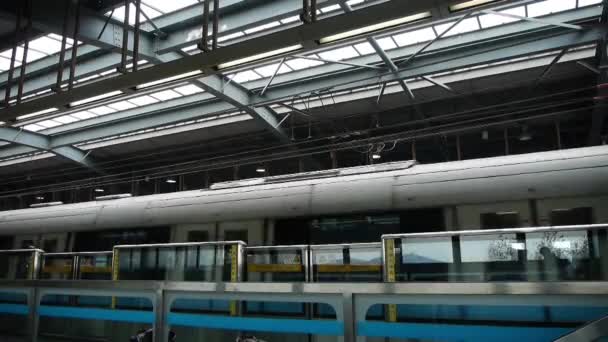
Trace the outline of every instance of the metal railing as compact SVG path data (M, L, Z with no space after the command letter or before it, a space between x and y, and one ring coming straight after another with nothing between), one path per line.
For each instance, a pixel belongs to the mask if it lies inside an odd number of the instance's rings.
M77 252L55 253L43 253L42 262L40 269L40 278L45 279L65 279L80 280L78 279L89 280L97 279L104 280L110 280L112 276L113 255L113 251L101 251L97 252Z

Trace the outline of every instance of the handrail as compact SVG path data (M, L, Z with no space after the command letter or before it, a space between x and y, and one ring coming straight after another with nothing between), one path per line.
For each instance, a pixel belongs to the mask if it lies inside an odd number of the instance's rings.
M215 241L211 242L189 242L181 243L149 244L127 245L117 245L112 248L115 249L123 249L146 248L161 248L184 247L204 246L233 245L237 245L246 246L246 243L242 241Z
M33 249L20 249L4 250L0 250L0 254L9 254L26 253L30 253L35 252L44 253L44 250L35 248Z
M85 256L106 255L111 255L114 253L111 251L99 251L97 252L68 252L48 253L44 253L44 256L59 257L63 257L63 256L67 257L78 256Z
M490 235L514 233L526 233L549 232L575 231L586 230L596 230L608 228L608 224L593 224L589 225L580 225L558 226L529 227L521 228L490 229L484 230L473 230L451 231L420 233L390 234L382 235L382 240L404 238L418 238L441 237L480 235Z

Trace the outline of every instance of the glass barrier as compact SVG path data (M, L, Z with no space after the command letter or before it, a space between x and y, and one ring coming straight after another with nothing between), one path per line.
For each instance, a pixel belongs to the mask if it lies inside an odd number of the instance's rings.
M115 246L114 251L113 271L112 280L160 280L217 282L226 281L233 282L242 281L244 248L246 244L241 241L225 242L180 243L166 244L140 245L131 245Z
M112 251L105 251L103 252L58 253L45 253L43 256L43 264L41 270L41 279L60 279L67 280L71 279L75 280L79 279L84 280L112 280Z
M0 250L0 280L34 279L38 279L40 261L43 251L38 249L23 249L19 250Z
M564 226L452 232L388 235L382 237L386 265L385 280L389 282L400 281L482 282L503 281L591 281L608 279L608 225L588 225L586 226Z
M311 280L314 282L382 282L382 252L380 243L361 243L356 244L320 245L310 246L311 263L312 267L311 272Z
M304 245L297 245L295 246L250 247L246 247L247 263L247 281L254 282L308 282L308 246Z

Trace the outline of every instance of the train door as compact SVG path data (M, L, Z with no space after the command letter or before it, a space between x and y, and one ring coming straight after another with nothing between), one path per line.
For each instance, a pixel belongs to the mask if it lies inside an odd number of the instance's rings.
M31 235L19 236L15 238L14 247L16 249L30 248L32 247L39 248L43 250L48 253L61 252L65 252L67 244L67 233L56 233L54 234Z
M217 240L216 235L216 223L209 223L207 224L190 224L178 225L174 226L172 231L173 235L171 239L172 242L202 242L213 241Z
M264 244L265 240L265 236L269 233L264 231L268 228L264 225L264 220L251 220L247 221L231 221L219 223L219 234L218 241L231 241L240 240L245 242L251 246L259 246Z

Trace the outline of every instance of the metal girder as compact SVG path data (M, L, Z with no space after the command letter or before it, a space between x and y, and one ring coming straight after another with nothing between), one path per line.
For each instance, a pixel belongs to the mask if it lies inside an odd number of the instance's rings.
M47 136L23 130L10 127L0 127L0 140L15 144L27 146L37 150L41 150L51 152L68 160L99 173L103 173L85 152L72 146L52 147L52 138Z
M352 89L360 87L376 85L380 82L392 82L399 78L403 79L428 75L448 70L452 70L490 63L550 51L561 50L567 47L589 44L595 42L605 34L606 28L596 27L582 33L569 31L556 34L552 30L542 37L536 34L526 37L519 35L515 38L502 41L484 42L475 47L469 46L458 49L447 49L442 53L421 56L410 64L407 70L402 70L396 75L375 70L363 69L351 69L347 72L340 71L320 77L316 77L297 83L278 84L262 96L251 95L248 106L282 102L295 96L320 89ZM209 100L209 94L205 93L136 109L122 113L115 113L91 120L108 120L104 122L99 121L97 128L88 121L66 125L65 132L61 132L59 127L52 131L54 146L72 145L100 138L138 131L145 127L154 127L193 119L232 109L232 105L224 102ZM24 149L17 147L0 148L0 158L25 153ZM260 81L260 88L264 86L264 81ZM240 101L245 101L243 96ZM220 84L215 82L216 87Z
M141 84L202 69L210 70L225 62L232 61L293 46L302 46L302 50L307 50L317 46L316 42L321 38L355 29L364 26L376 24L414 14L427 10L432 6L426 1L411 2L395 1L391 1L368 7L365 11L357 11L321 20L313 24L291 28L232 45L201 55L186 56L176 61L165 63L137 72L99 81L94 84L81 86L71 91L32 100L17 106L10 107L0 111L0 120L7 121L21 115L64 105L74 101L81 100L113 91L119 89L131 88ZM146 49L145 45L142 39L142 52ZM88 28L82 32L89 32L94 29ZM95 22L91 19L91 26L96 26ZM102 24L102 20L98 20L97 24Z
M289 143L290 140L286 133L281 129L275 113L269 108L263 107L255 108L250 106L250 96L247 90L232 82L228 83L220 76L216 75L211 75L198 80L197 84L216 97L232 105L239 110L247 113L259 121L265 128L269 130L284 143Z

